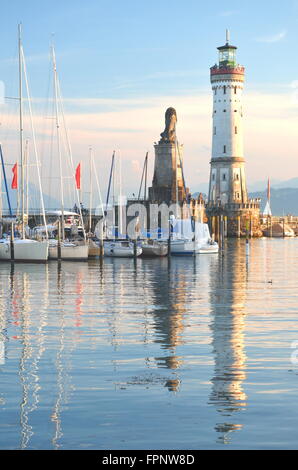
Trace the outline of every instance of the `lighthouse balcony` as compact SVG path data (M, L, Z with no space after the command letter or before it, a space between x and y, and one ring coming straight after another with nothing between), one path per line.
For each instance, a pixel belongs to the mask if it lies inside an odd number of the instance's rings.
M225 81L230 80L244 82L245 74L245 67L239 65L235 66L221 66L215 65L210 69L211 77L211 82Z
M234 73L239 74L245 74L245 67L243 66L238 65L236 66L219 66L216 64L209 70L211 71L211 75L230 74Z

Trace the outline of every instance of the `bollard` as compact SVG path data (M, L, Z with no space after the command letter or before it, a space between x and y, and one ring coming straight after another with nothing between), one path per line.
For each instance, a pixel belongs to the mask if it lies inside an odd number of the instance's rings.
M100 248L100 258L102 259L104 256L104 243L102 237L99 244Z
M285 221L283 218L283 224L282 222L283 228L283 238L285 238Z
M246 254L249 255L249 220L246 220Z
M171 221L169 221L169 228L168 243L168 257L170 257L171 253L171 230L172 228Z
M59 219L58 224L58 240L57 251L57 255L58 261L61 261L61 223Z
M221 249L223 252L224 248L224 244L225 230L225 226L224 217L222 216L220 217L221 221L220 219L221 231Z
M11 230L10 247L10 253L11 261L14 261L15 257L14 248L14 226L12 221L11 226Z

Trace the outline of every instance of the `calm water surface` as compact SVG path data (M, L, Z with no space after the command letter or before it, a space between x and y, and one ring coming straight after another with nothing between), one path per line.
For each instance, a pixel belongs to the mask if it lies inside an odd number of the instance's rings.
M202 255L195 258L150 259L108 259L83 263L50 263L46 265L0 264L0 449L175 449L298 448L298 366L290 359L296 355L293 343L298 340L298 240L253 240L248 258L243 241L229 240L224 257L213 255Z

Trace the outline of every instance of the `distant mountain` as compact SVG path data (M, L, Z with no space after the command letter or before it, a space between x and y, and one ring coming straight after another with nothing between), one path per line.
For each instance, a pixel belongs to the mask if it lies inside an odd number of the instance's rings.
M285 181L275 180L270 180L271 190L271 209L273 215L280 216L289 214L298 216L298 176ZM267 188L268 180L256 182L249 186L249 198L261 198L261 212L264 208L267 200ZM199 193L208 194L208 183L201 183L193 194L193 197L197 197Z
M268 182L268 178L267 180L259 181L250 184L248 180L247 184L248 182L248 191L251 192L261 192L266 190L267 188ZM272 179L270 179L270 186L273 188L278 188L279 186L280 185L285 184L284 188L285 187L296 187L285 183L287 183L287 181L283 181Z
M298 215L298 188L283 187L279 189L271 188L271 207L272 215L279 216L290 214L293 215ZM261 212L264 208L267 200L267 191L260 191L256 192L249 193L250 198L261 198Z
M298 177L295 177L288 180L282 181L280 180L270 179L270 184L271 188L277 189L290 188L298 188ZM249 186L249 191L252 192L264 191L267 188L268 180L266 180L262 181L256 182L250 185Z
M201 193L208 194L209 188L209 183L201 183L195 188L193 188L193 192L192 193L193 197L196 197L195 194L198 195Z
M200 192L191 193L192 198L196 199L197 198L198 198L201 193L203 198L205 201L207 198L207 191L206 193L202 191Z
M272 185L272 187L280 189L281 188L298 188L298 177L296 177L289 180L283 181L282 181L277 184Z
M271 188L277 189L290 188L298 188L298 177L295 177L288 180L283 181L274 179L270 179ZM266 191L268 182L268 180L264 180L262 181L258 181L251 184L248 184L248 188L249 192L261 192ZM208 194L209 183L201 183L194 189L195 193L203 193Z
M292 188L288 187L276 189L277 188L271 188L271 207L272 215L277 216L281 216L289 214L298 216L298 178L292 179L297 181L297 188ZM265 207L267 199L267 190L262 191L249 192L249 198L261 198L261 211L263 211ZM194 198L198 197L199 191L192 194ZM206 199L206 194L202 191L204 199Z

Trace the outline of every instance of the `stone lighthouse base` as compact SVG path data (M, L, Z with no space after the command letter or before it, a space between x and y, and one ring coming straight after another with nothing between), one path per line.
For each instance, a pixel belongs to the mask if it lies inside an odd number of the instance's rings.
M230 237L245 237L248 235L251 237L262 237L262 234L260 222L260 208L259 201L250 201L247 203L233 203L221 205L220 203L216 204L207 204L206 208L206 212L209 222L210 232L215 235L216 238L219 238L220 228L224 226L225 236Z

